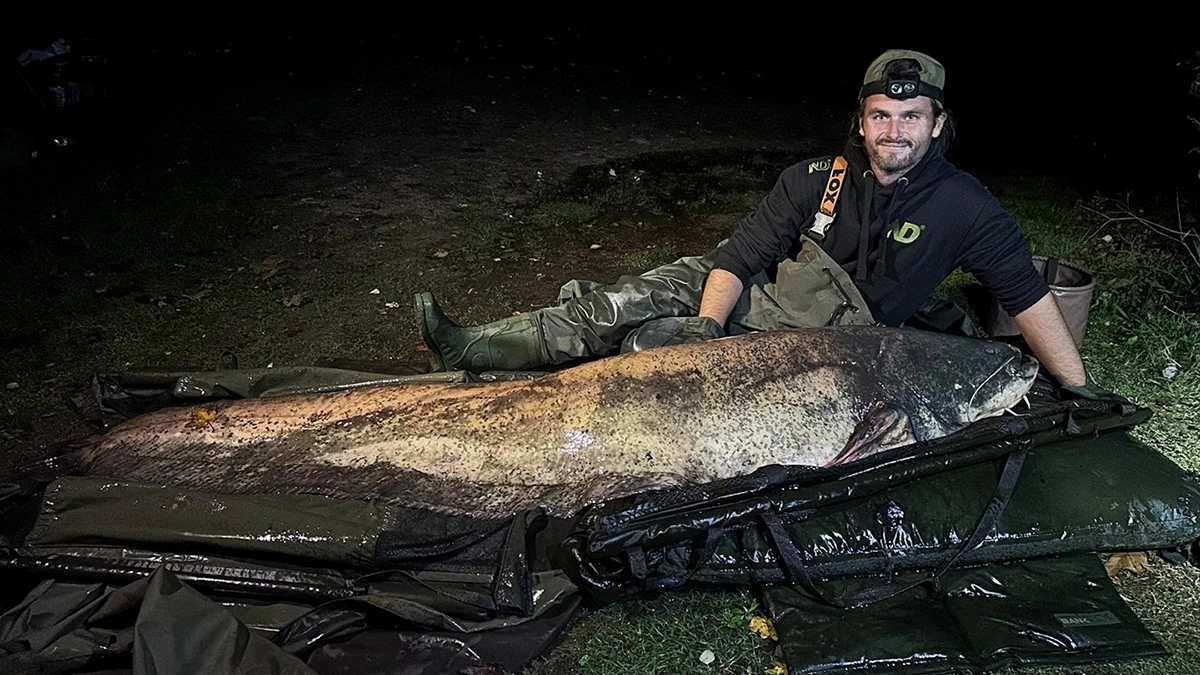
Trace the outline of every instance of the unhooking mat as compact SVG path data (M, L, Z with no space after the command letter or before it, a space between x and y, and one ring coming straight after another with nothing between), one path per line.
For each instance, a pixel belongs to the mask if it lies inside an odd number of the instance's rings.
M931 673L976 673L1008 666L1069 665L1161 656L1167 652L1123 601L1096 555L1077 555L953 570L944 575L938 584L859 608L845 609L818 602L802 590L787 585L765 587L763 595L791 675L823 675L854 674L923 675ZM850 597L860 594L876 581L860 579L829 583L827 591L836 597Z

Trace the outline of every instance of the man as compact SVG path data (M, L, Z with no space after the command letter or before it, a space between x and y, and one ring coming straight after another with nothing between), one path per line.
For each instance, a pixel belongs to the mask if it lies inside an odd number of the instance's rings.
M945 70L939 62L920 52L890 49L869 65L861 91L857 123L842 157L819 158L789 167L752 215L741 221L725 244L703 258L687 258L608 286L569 284L561 305L475 327L461 327L447 319L429 293L416 297L423 337L441 366L449 368L520 370L606 354L750 331L792 327L879 323L898 327L920 310L939 283L957 267L976 275L1012 316L1034 354L1065 387L1083 387L1087 380L1077 349L1048 287L1032 265L1032 255L1015 221L974 178L958 170L943 157L953 128L944 107Z

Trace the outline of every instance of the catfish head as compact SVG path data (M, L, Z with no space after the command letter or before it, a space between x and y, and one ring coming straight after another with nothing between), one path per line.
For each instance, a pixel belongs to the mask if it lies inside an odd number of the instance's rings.
M1012 358L998 368L975 387L970 398L961 408L960 417L968 424L977 420L1001 414L1021 401L1030 388L1039 370L1039 363L1032 357L1022 354L1019 350L1010 347L1015 353Z
M889 357L885 372L889 383L884 388L895 397L894 402L908 413L917 439L924 440L952 433L978 420L1000 414L1019 403L1029 390L1038 371L1038 362L1011 345L972 338L941 338L937 342L915 345L908 341L923 342L924 336L900 335L908 345L892 344L885 350Z

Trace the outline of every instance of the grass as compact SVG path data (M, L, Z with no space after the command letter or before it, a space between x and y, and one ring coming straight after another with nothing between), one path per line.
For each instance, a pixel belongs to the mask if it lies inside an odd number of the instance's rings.
M602 205L596 202L576 201L552 201L543 204L534 210L530 217L531 222L548 227L566 228L575 227L593 222L602 215L603 209Z
M596 675L689 675L711 675L715 673L731 675L758 675L771 666L772 659L761 638L749 630L750 619L759 614L757 603L747 591L721 592L690 590L650 599L638 599L612 606L593 613L581 620L563 643L527 672L531 675L555 675L569 673ZM710 650L714 659L710 664L702 663L701 655Z
M623 273L636 275L655 268L678 259L682 255L675 246L668 244L650 245L645 248L622 255L617 264Z

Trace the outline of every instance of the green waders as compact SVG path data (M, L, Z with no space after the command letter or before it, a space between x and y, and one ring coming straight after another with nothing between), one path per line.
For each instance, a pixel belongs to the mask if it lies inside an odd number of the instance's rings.
M697 318L705 281L717 255L714 251L702 257L686 257L635 277L624 276L608 286L585 281L570 281L560 289L560 304L475 327L460 327L444 315L430 293L417 295L417 314L423 337L433 354L435 367L479 372L487 370L524 370L674 343L720 337L724 331L712 321ZM749 280L727 323L730 334L786 328L875 324L865 302L845 272L814 242L806 240L797 258L780 263L774 284L763 273Z

